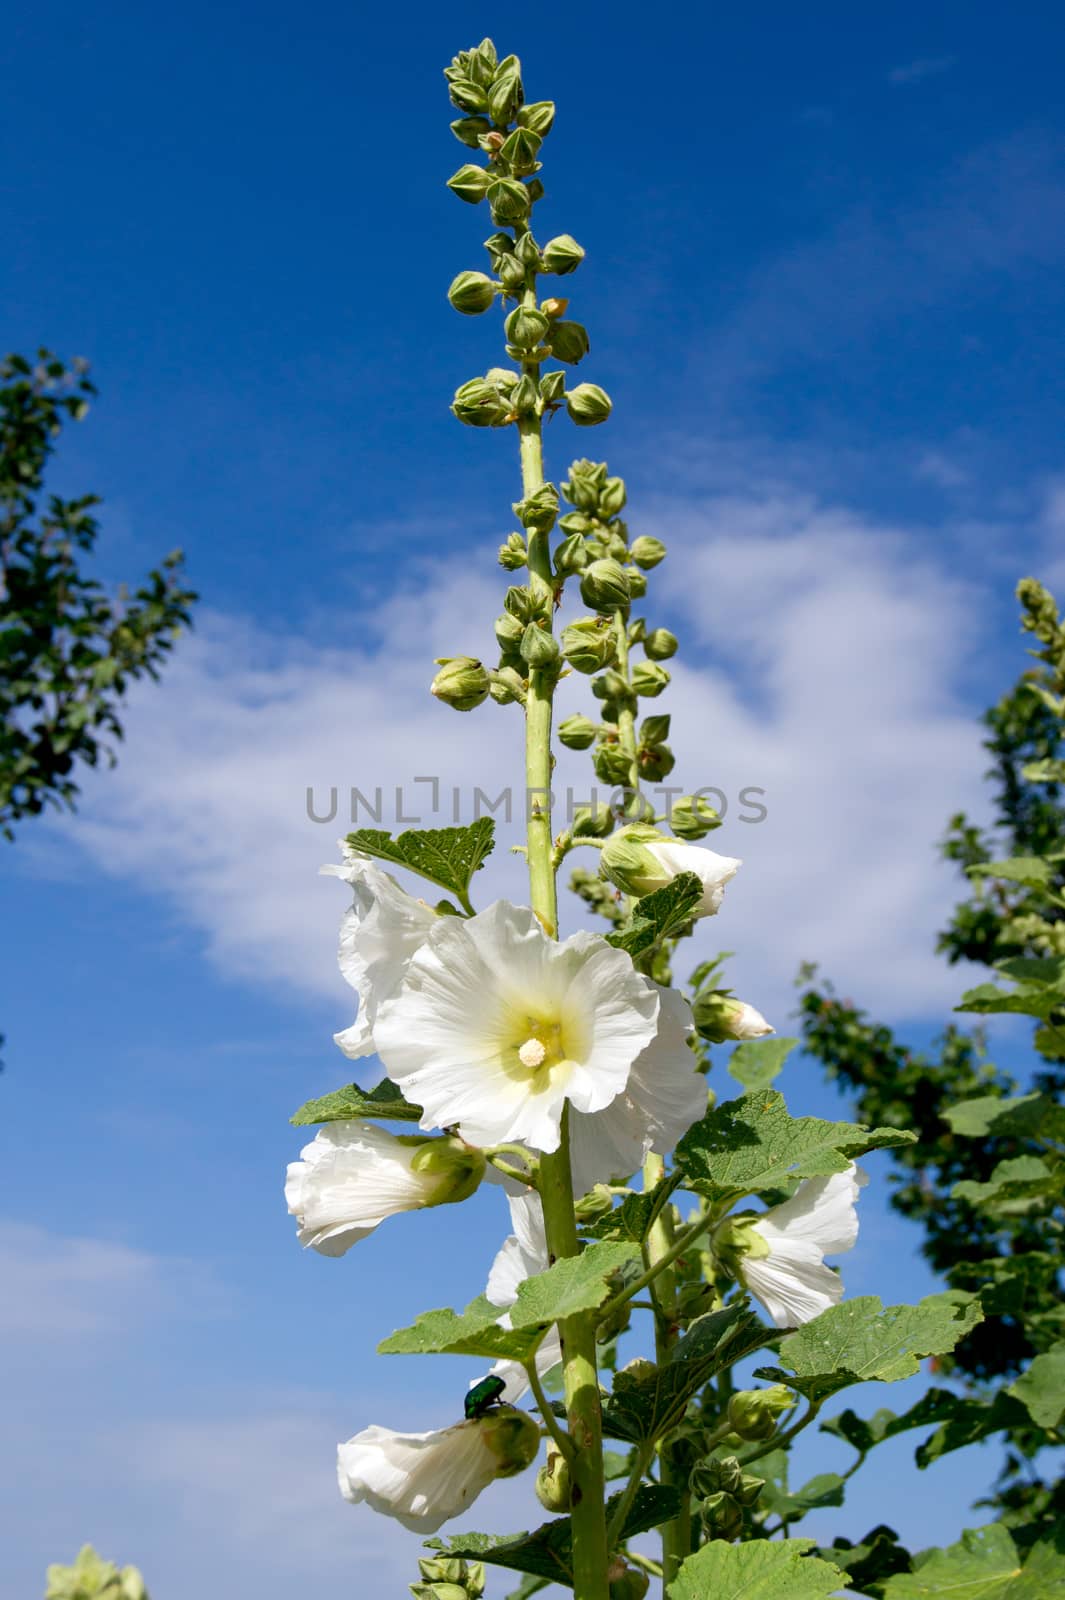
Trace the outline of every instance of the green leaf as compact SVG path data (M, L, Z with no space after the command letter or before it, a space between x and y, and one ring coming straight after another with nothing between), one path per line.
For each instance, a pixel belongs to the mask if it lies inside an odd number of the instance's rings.
M838 1537L831 1548L819 1548L818 1554L834 1562L847 1573L848 1588L863 1593L879 1594L884 1579L896 1572L909 1570L912 1559L908 1550L898 1543L898 1535L894 1529L882 1524L873 1529L855 1546Z
M954 1011L984 1015L997 1014L1021 1014L1045 1020L1065 1004L1065 999L1060 993L1042 986L1028 986L1009 991L1000 988L992 982L985 982L965 992Z
M741 1301L696 1319L673 1348L669 1360L645 1376L619 1371L615 1377L612 1392L603 1409L603 1426L608 1435L635 1443L655 1439L672 1430L682 1419L688 1402L718 1373L766 1345L773 1337L746 1309L745 1302Z
M748 1092L767 1089L783 1068L786 1058L799 1042L798 1038L769 1038L741 1042L728 1060L728 1071Z
M970 1137L981 1137L989 1134L1048 1140L1065 1139L1065 1107L1060 1106L1049 1096L1033 1092L1025 1095L1009 1098L984 1096L960 1102L943 1113L955 1133Z
M611 1274L639 1258L639 1250L634 1244L623 1242L605 1242L590 1245L578 1256L558 1260L545 1272L524 1280L519 1286L517 1299L509 1312L513 1328L518 1330L551 1324L582 1312L598 1309L613 1293L607 1279Z
M780 1544L764 1540L735 1545L714 1539L685 1561L668 1591L669 1600L824 1600L846 1585L845 1575L837 1567L805 1553L815 1545L813 1539L792 1539Z
M950 1196L996 1212L1024 1212L1038 1197L1057 1192L1059 1181L1044 1161L1037 1156L1025 1155L999 1162L986 1182L963 1180L954 1185Z
M468 905L468 889L474 873L481 868L494 846L494 820L485 816L467 827L405 832L395 839L383 830L361 829L348 834L346 842L350 847L372 857L406 868L456 895Z
M771 1482L766 1483L759 1497L759 1506L779 1516L786 1521L796 1521L812 1510L841 1506L844 1502L844 1479L834 1472L815 1476L795 1492L783 1493Z
M845 1171L852 1159L872 1149L913 1143L914 1134L885 1128L870 1130L860 1125L808 1117L792 1118L779 1091L763 1090L716 1107L690 1129L676 1149L676 1161L685 1174L685 1186L712 1197L727 1193L748 1193L773 1188L792 1178L816 1176Z
M783 1340L779 1356L786 1369L759 1369L756 1375L787 1383L811 1399L821 1400L854 1383L875 1380L891 1382L916 1374L921 1358L946 1353L984 1317L978 1301L973 1297L950 1291L925 1298L916 1306L899 1305L883 1308L878 1296L861 1297L832 1306Z
M654 1205L664 1185L660 1183L655 1188L644 1193L626 1195L620 1205L581 1229L584 1233L598 1240L620 1240L642 1244L646 1238Z
M422 1313L411 1326L394 1332L378 1345L378 1352L384 1354L425 1354L448 1353L499 1359L529 1360L533 1356L542 1336L541 1329L504 1329L499 1326L499 1320L504 1314L503 1309L491 1303L483 1295L474 1300L461 1315L450 1309L440 1309Z
M700 879L693 873L681 873L668 884L636 902L629 922L613 933L606 935L607 942L635 957L663 941L680 933L692 919L692 915L702 896L703 890Z
M912 1572L893 1575L883 1588L884 1600L1051 1600L1065 1586L1065 1559L1049 1545L1034 1546L1024 1567L1010 1535L1003 1524L993 1524L964 1532L959 1542L944 1549L932 1549L916 1556Z
M1037 1424L1046 1428L1056 1428L1065 1414L1065 1342L1061 1342L1035 1357L1028 1368L1008 1389L1007 1393L1020 1401Z
M525 1574L516 1588L506 1596L504 1600L528 1600L548 1585L548 1579L541 1577L537 1577L531 1574Z
M1031 889L1041 889L1049 887L1052 881L1052 870L1049 862L1043 858L1029 856L973 865L967 869L970 877L987 877L1014 882Z
M289 1119L293 1126L306 1126L349 1119L410 1121L418 1122L423 1113L421 1108L406 1101L398 1087L388 1079L365 1091L354 1083L319 1098L307 1102Z
M436 1538L426 1541L427 1546L447 1556L472 1559L526 1573L569 1587L573 1585L572 1562L572 1531L569 1517L549 1521L530 1533L500 1536L471 1533L455 1535L446 1540ZM621 1541L632 1538L670 1520L680 1510L681 1496L677 1490L660 1486L643 1486L637 1492L621 1530ZM608 1522L622 1497L616 1494L607 1501L606 1512Z

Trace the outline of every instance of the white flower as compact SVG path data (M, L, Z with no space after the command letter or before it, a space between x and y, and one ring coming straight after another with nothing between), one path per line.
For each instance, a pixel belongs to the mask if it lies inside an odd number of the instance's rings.
M469 920L441 917L412 958L400 990L380 1004L374 1023L374 1042L388 1075L411 1101L424 1107L422 1128L461 1126L464 1139L482 1146L523 1139L542 1153L559 1148L561 1112L567 1100L580 1112L601 1111L625 1088L634 1060L655 1036L659 1006L657 987L635 971L630 958L598 936L582 931L561 942L549 939L531 910L501 901Z
M739 1001L733 1003L735 1008L731 1016L731 1037L738 1040L750 1040L762 1038L774 1032L774 1028L755 1007L746 1002Z
M335 1035L336 1044L352 1060L375 1052L373 1024L379 1002L397 988L415 951L420 947L439 917L430 907L405 892L388 873L367 858L344 846L346 861L321 868L323 874L339 877L353 889L353 904L342 920L339 945L339 969L360 997L358 1015L352 1026Z
M738 1268L741 1281L763 1303L776 1327L789 1328L808 1322L843 1298L842 1278L824 1264L824 1255L848 1251L855 1244L859 1227L856 1206L860 1188L868 1179L853 1163L843 1172L802 1182L791 1199L753 1219L737 1219L743 1252Z
M508 1197L514 1231L506 1240L494 1259L486 1288L486 1297L493 1305L510 1308L516 1301L520 1284L528 1278L546 1271L550 1263L541 1200L535 1191L528 1190ZM523 1364L513 1360L501 1360L491 1370L492 1375L502 1378L505 1384L502 1398L512 1402L520 1398L530 1386ZM562 1360L560 1336L556 1325L549 1330L537 1350L535 1358L536 1372L542 1377ZM500 1326L510 1327L509 1315L499 1318Z
M742 865L741 860L720 855L706 848L667 837L648 824L635 823L619 829L606 840L600 855L601 872L625 893L641 897L666 887L681 873L694 873L703 884L703 893L692 914L696 917L710 916L720 909L726 885Z
M697 996L694 1009L696 1026L704 1039L714 1043L729 1041L758 1039L774 1032L773 1028L757 1009L745 1002L736 999L727 992L712 990Z
M586 1193L597 1182L628 1179L642 1164L649 1150L667 1154L707 1109L707 1088L686 1041L692 1030L691 1008L678 990L658 989L660 1005L657 1035L634 1062L625 1089L606 1109L595 1113L570 1115L570 1150L575 1194Z
M405 1434L377 1426L369 1427L338 1447L337 1464L340 1493L351 1503L365 1502L374 1510L392 1516L412 1532L433 1533L447 1520L463 1512L495 1478L514 1475L533 1462L540 1446L539 1428L529 1413L506 1407L441 1430Z
M285 1195L289 1211L297 1217L299 1242L328 1256L339 1257L391 1215L467 1198L478 1185L486 1169L484 1156L457 1139L396 1136L367 1122L349 1120L327 1124L288 1167Z

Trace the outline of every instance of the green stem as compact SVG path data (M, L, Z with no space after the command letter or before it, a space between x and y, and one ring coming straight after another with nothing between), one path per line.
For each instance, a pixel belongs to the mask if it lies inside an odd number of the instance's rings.
M570 1439L560 1428L550 1403L544 1391L537 1370L534 1358L524 1364L529 1384L547 1432L564 1458L568 1462L572 1460L573 1448Z
M655 1304L655 1346L657 1363L661 1366L669 1361L678 1332L675 1318L676 1286L672 1265L681 1252L677 1248L673 1206L663 1205L649 1230L646 1248ZM687 1474L674 1468L669 1440L659 1444L659 1473L661 1484L674 1486L684 1495L683 1508L676 1518L661 1527L663 1582L663 1594L667 1592L681 1565L691 1552L691 1505L687 1490ZM663 1181L665 1161L653 1152L644 1160L644 1189L651 1190ZM680 1237L685 1242L688 1229Z
M631 697L618 705L618 742L630 763L629 786L634 793L639 789L639 777L634 703ZM617 671L629 682L629 652L627 618L624 610L618 610L615 614L614 623L616 639Z
M627 1484L611 1520L607 1535L608 1549L612 1551L618 1543L627 1517L638 1490L646 1474L654 1453L654 1444L650 1443L637 1447L636 1456Z
M575 1600L609 1600L601 1414L595 1343L596 1320L586 1312L560 1323L570 1455L572 1543ZM552 706L556 677L552 669L530 669L526 709L527 854L532 908L551 937L557 936L557 892L553 858L550 791L553 764L551 750ZM568 1116L564 1110L559 1150L540 1157L540 1189L550 1261L577 1255L579 1249L569 1153ZM541 415L531 410L519 418L520 452L524 498L533 494L544 483ZM528 539L529 577L553 588L549 533L531 530ZM525 307L536 307L536 274L530 267L522 300ZM538 384L541 370L536 362L524 362L522 371Z

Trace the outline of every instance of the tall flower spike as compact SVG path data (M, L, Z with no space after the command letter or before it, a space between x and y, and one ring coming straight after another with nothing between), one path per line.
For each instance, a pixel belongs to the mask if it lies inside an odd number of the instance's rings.
M339 1488L345 1499L354 1504L365 1503L417 1533L433 1533L446 1521L464 1512L493 1480L517 1474L531 1464L540 1450L540 1430L530 1414L507 1406L441 1430L407 1434L372 1425L338 1447L337 1462Z
M288 1210L297 1217L299 1242L327 1256L342 1256L351 1246L374 1231L386 1218L400 1213L464 1200L475 1191L485 1173L486 1157L457 1138L428 1138L395 1135L367 1122L349 1120L328 1124L301 1152L301 1159L288 1165L285 1193Z
M340 878L353 889L353 904L342 919L338 954L341 972L360 997L356 1022L333 1037L346 1056L356 1059L375 1052L373 1025L379 1003L397 988L415 951L421 946L439 918L428 905L406 893L386 871L342 844L346 859L342 864L329 864L320 869L323 874Z
M868 1177L852 1163L845 1172L802 1182L791 1199L755 1218L738 1217L729 1221L720 1232L727 1256L731 1247L737 1254L736 1272L741 1282L763 1303L776 1327L789 1328L808 1322L842 1299L844 1288L840 1276L824 1264L824 1255L846 1252L854 1246L858 1235L857 1198Z
M657 987L635 971L628 956L586 931L559 943L547 937L532 910L499 902L471 919L441 918L414 956L398 992L380 1006L374 1024L374 1040L389 1077L424 1111L422 1128L460 1126L464 1139L481 1146L522 1139L543 1153L558 1149L562 1111L567 1100L580 1112L602 1111L625 1087L634 1061L656 1034L659 1006Z

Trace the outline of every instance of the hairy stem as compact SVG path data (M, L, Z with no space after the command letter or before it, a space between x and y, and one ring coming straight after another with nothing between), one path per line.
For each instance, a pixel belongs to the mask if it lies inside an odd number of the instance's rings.
M560 1323L570 1454L572 1539L575 1600L608 1600L607 1557L601 1415L595 1343L595 1319L585 1313ZM556 679L552 669L531 669L526 705L527 854L532 908L551 937L557 936L557 893L552 848L551 799L552 764L551 743L553 693ZM568 1115L563 1115L560 1149L540 1157L540 1189L549 1255L552 1261L578 1254L568 1135ZM524 497L532 495L544 483L541 416L529 411L518 420ZM531 581L553 586L549 534L531 530L528 539L528 562ZM522 302L532 309L536 304L536 274L530 267ZM539 383L540 365L525 361L522 372Z

